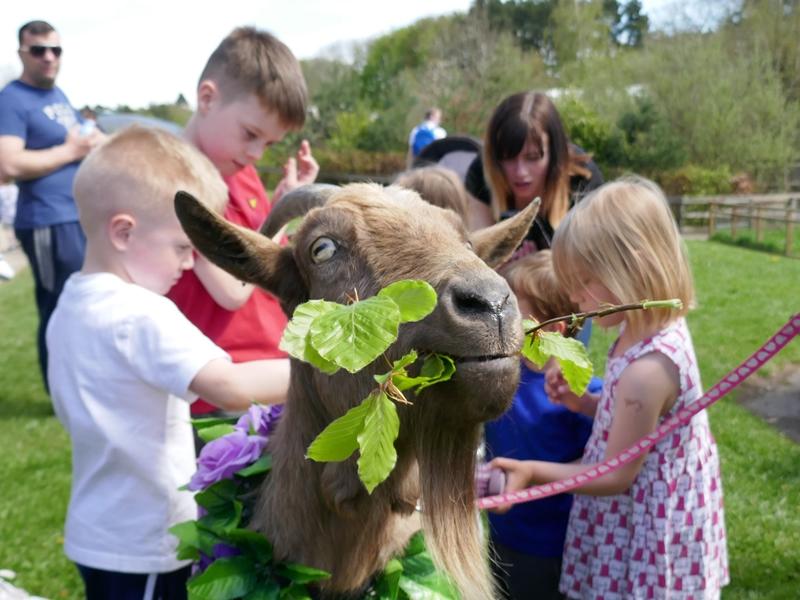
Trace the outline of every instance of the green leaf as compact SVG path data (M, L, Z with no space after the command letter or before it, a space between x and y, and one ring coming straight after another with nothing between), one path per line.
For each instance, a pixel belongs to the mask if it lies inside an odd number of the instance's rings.
M410 377L403 373L398 373L393 376L393 383L402 391L414 387L419 392L430 386L450 379L455 372L456 368L453 359L445 355L431 354L426 357L419 375L415 377Z
M396 361L393 361L392 366L390 371L384 374L377 374L373 376L374 380L379 384L383 385L389 377L394 377L398 375L406 376L405 368L417 360L418 356L417 352L414 350L411 351Z
M309 329L316 318L339 307L339 304L323 300L312 300L297 306L285 330L279 345L280 349L300 360L311 364L323 372L330 374L335 373L339 367L323 358L308 342Z
M198 429L198 436L207 443L235 431L235 427L231 424L218 424L209 427L205 427L201 429Z
M232 425L236 423L239 417L201 417L196 419L191 419L191 423L197 431L207 428L223 424L228 424Z
M314 319L310 326L308 340L313 348L325 359L353 373L359 371L378 357L397 339L400 316L397 304L390 299L377 296L345 306L340 305Z
M196 521L187 521L176 524L167 530L178 538L179 542L176 552L178 560L199 560L199 551L200 543L198 529Z
M400 579L403 573L403 567L399 559L391 559L387 564L379 578L375 590L381 600L397 600L399 589L399 585Z
M292 583L288 588L281 589L281 599L298 600L313 600L308 591L305 585Z
M540 323L534 319L525 319L525 317L522 321L523 332L527 332L535 327Z
M437 299L437 295L433 287L423 280L401 280L391 284L384 288L378 293L379 297L389 298L395 302L399 308L401 322L412 322L421 320L435 309Z
M235 546L245 554L249 555L256 563L265 563L271 561L272 557L272 546L265 536L255 531L247 529L238 528L227 532L224 537L226 541Z
M404 575L400 577L399 586L401 590L407 594L410 600L453 600L459 598L458 594L446 578L437 574L422 578L412 578Z
M576 339L563 337L560 333L539 331L531 344L531 336L527 337L522 350L523 355L541 368L551 356L555 357L560 366L564 377L571 391L580 396L585 392L593 372L593 368L584 345Z
M371 494L375 487L387 478L396 464L397 456L394 444L399 432L399 419L395 404L382 392L374 392L363 402L367 407L367 413L362 432L358 436L358 443L360 450L360 455L358 461L358 473L367 490Z
M239 471L235 474L241 477L248 477L261 474L270 471L272 466L272 458L271 454L263 454L257 461Z
M279 600L281 591L279 584L275 581L270 579L262 580L257 581L256 587L245 595L242 600Z
M197 521L203 526L214 532L224 532L236 527L240 522L242 511L242 504L237 498L237 484L231 480L223 480L216 483L204 491L197 494L194 501L207 510L207 514Z
M276 571L279 575L288 579L295 583L303 584L330 578L330 574L328 572L304 565L293 563L283 563L278 566Z
M333 462L346 460L358 447L358 436L362 432L369 408L366 400L360 404L350 409L342 416L331 422L314 440L309 447L306 454L307 458L320 462Z
M562 370L562 374L570 389L574 393L579 396L583 395L586 391L593 375L593 369L591 365L587 367L573 362L567 359L556 358Z
M541 331L538 331L534 334L526 336L521 351L523 356L535 364L538 368L543 368L546 363L549 359L549 355L542 351L541 346Z
M219 559L210 565L208 569L196 577L190 580L187 587L190 600L232 600L242 597L255 588L257 582L256 569L251 559L241 556Z

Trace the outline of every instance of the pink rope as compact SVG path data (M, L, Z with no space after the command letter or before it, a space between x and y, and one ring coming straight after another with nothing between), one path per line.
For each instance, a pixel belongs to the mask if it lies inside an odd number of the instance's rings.
M753 354L736 368L732 370L690 407L684 408L657 427L655 431L642 438L616 456L569 478L546 484L534 486L520 491L481 498L476 502L479 509L486 509L508 504L518 504L543 498L572 490L611 472L636 459L677 428L689 422L693 416L710 406L735 388L772 358L800 332L800 312L791 317L787 323Z

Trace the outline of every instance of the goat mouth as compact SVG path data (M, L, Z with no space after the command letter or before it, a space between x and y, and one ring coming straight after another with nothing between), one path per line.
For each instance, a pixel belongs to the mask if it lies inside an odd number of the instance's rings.
M496 354L492 355L472 356L465 357L450 356L456 364L477 363L482 363L512 358L512 355L508 354Z

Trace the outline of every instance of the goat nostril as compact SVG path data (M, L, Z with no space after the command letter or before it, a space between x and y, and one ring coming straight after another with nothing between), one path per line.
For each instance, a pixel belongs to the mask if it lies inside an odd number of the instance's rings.
M456 310L461 313L475 315L488 314L498 318L500 316L508 300L509 296L507 292L499 293L494 290L486 290L459 288L453 289L453 299Z

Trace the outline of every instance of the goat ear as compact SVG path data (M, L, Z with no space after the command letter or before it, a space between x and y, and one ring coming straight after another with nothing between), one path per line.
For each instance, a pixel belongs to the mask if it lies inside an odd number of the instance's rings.
M175 211L184 230L197 250L212 262L241 281L256 284L279 298L285 310L291 311L299 303L305 300L306 294L290 248L283 248L268 238L256 232L226 221L188 193L179 190L175 197Z
M473 232L470 238L476 254L486 262L488 266L494 268L503 264L513 253L524 238L531 226L540 206L540 200L537 198L513 217L486 228Z

